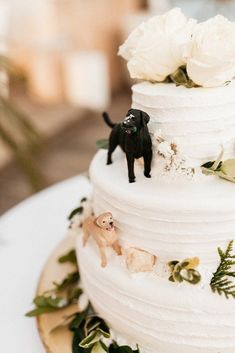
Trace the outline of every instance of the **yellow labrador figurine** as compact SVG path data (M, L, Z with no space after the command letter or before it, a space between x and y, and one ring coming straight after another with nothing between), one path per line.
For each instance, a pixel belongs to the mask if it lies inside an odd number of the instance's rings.
M118 237L114 225L113 215L109 212L108 213L104 213L97 217L93 216L89 217L84 221L83 226L83 246L85 246L88 240L89 236L92 236L99 248L101 259L101 266L104 267L107 265L107 259L105 249L107 247L112 247L117 254L117 255L121 255L121 248L118 241Z

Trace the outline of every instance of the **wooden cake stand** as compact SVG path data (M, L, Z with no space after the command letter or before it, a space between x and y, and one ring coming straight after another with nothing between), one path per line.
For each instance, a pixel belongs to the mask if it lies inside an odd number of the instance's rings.
M40 336L47 353L72 353L72 334L67 327L62 327L52 331L58 324L63 321L64 316L72 314L78 311L78 306L77 305L72 305L68 308L62 309L54 313L44 314L37 318L37 323ZM68 234L65 238L59 245L51 255L46 264L41 275L38 286L37 295L39 295L46 291L51 289L54 281L59 282L65 277L67 273L74 271L74 265L66 263L64 264L59 264L57 260L62 255L63 255L71 249L75 247L75 242L76 236L72 234Z

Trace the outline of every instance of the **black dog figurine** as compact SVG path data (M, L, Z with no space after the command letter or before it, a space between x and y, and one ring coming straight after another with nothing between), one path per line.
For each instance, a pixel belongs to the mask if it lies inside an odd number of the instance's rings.
M103 117L107 125L112 128L112 130L109 139L109 147L108 151L107 164L112 164L112 154L118 145L122 148L126 155L128 167L128 175L130 183L135 182L134 165L134 160L143 157L144 161L144 174L147 178L151 178L150 171L151 173L152 151L152 143L150 135L148 129L147 125L150 119L147 113L137 109L130 109L127 114L123 122L118 124L113 123L107 113L103 113Z

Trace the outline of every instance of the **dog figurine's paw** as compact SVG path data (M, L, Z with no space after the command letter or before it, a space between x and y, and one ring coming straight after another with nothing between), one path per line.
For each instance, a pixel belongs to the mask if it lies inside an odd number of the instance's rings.
M102 260L101 263L101 267L105 268L107 265L107 261L106 260Z
M135 178L129 178L129 183L133 183L137 180Z
M106 165L111 165L112 163L112 161L107 161Z
M150 173L144 172L145 177L147 178L151 178L151 177Z

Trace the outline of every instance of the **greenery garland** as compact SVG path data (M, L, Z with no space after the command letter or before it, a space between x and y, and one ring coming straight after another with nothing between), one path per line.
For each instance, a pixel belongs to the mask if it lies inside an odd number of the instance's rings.
M125 345L119 346L111 337L109 328L106 322L98 316L90 302L89 301L87 307L82 311L80 311L64 318L63 322L58 323L57 327L54 327L51 333L60 327L66 325L69 330L73 332L72 347L72 353L140 353L138 345L134 351L131 347ZM62 309L78 302L79 298L82 293L82 290L79 285L80 283L80 278L75 249L74 248L57 260L61 264L68 263L72 263L76 268L74 272L70 273L59 283L53 283L53 288L36 297L33 301L35 308L27 313L26 316L31 317L36 317L42 314L54 312Z

